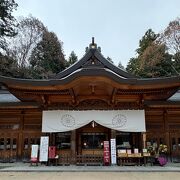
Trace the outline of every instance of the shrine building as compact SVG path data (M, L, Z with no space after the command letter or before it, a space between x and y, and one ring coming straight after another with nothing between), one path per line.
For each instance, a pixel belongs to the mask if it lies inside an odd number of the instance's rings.
M166 144L168 148L169 157L176 158L180 157L180 76L165 78L154 78L144 79L135 77L124 70L117 67L105 58L101 53L101 49L95 44L94 39L87 49L85 55L77 62L52 78L44 80L37 80L13 78L0 76L0 161L27 160L30 158L31 148L31 144L40 144L40 136L49 136L49 144L56 147L56 154L77 155L82 155L86 154L97 155L103 155L103 141L107 141L112 138L116 138L116 149L129 149L138 148L140 152L148 146L153 146L156 148L161 144Z

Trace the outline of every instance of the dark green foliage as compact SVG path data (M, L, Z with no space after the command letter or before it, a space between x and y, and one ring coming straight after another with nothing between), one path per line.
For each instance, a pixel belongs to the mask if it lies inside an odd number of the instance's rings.
M179 76L180 74L180 52L177 52L177 53L173 55L173 66L175 70L175 71Z
M156 39L159 36L153 32L152 29L148 29L145 33L145 34L139 42L139 47L136 51L138 54L138 56L134 58L132 58L130 59L126 68L127 72L128 72L137 76L142 77L146 77L146 71L148 70L142 69L145 68L145 67L142 68L142 64L145 64L145 62L144 63L141 61L143 54L148 47L152 45L152 44ZM144 61L146 60L142 60Z
M6 44L5 45L5 41L4 37L9 37L7 36L11 37L16 35L16 32L14 28L18 25L17 24L14 17L12 15L13 10L15 10L17 6L17 5L14 0L0 0L0 48L4 49Z
M65 61L63 52L62 47L62 43L60 42L55 34L56 33L45 31L43 34L42 40L41 40L33 50L30 59L30 64L32 68L32 77L35 78L47 78L65 69Z
M151 45L151 43L155 41L158 36L158 34L156 34L151 30L153 29L148 29L145 33L145 34L139 42L139 48L135 51L140 55L142 55L146 48L150 45Z
M128 63L126 70L131 73L135 75L143 78L166 77L172 76L179 75L178 70L175 65L176 60L173 63L173 55L170 55L167 50L167 46L163 43L157 40L157 39L159 35L155 34L151 29L149 29L142 38L139 42L139 48L136 50L138 54L136 58L131 58L129 62Z
M0 75L5 76L13 77L17 75L18 73L17 68L18 70L17 65L16 61L11 58L7 56L5 56L0 53Z
M68 59L67 63L66 67L67 65L67 67L72 65L73 64L78 61L78 56L74 53L76 52L72 51Z
M19 23L19 25L17 29L18 35L10 39L3 54L5 54L6 59L4 58L0 65L1 70L3 75L11 76L21 78L47 78L63 70L66 64L62 48L62 44L57 37L53 32L49 32L42 22L34 17L30 16L25 18L21 17ZM10 60L16 61L16 66L14 66L14 72L8 65ZM6 65L8 68L5 67L5 63Z
M131 58L128 63L126 69L126 71L132 74L137 75L138 75L139 69L139 62L138 58Z

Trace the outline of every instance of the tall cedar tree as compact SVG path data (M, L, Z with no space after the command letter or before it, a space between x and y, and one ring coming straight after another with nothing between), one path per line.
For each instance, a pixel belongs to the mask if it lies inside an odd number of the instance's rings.
M139 57L143 54L147 47L151 45L156 39L158 35L153 32L152 29L148 29L145 34L139 42L139 47L136 51L138 55L137 57L133 58L130 59L126 68L127 72L131 73L137 76L142 76L142 67L140 71L140 66L141 64L140 59Z
M133 58L132 57L128 63L126 70L131 73L135 75L143 78L160 77L164 77L171 76L175 75L174 67L172 63L172 57L167 51L166 45L157 41L158 36L159 35L154 33L151 29L149 29L142 38L139 42L139 48L135 51L138 53L137 57Z
M41 40L33 50L30 59L30 63L32 67L32 77L35 78L48 78L61 71L64 69L65 69L65 60L62 47L62 42L60 42L55 34L56 33L45 31L43 34L42 40Z
M70 54L70 55L67 62L67 67L72 65L73 64L78 61L78 57L73 50Z

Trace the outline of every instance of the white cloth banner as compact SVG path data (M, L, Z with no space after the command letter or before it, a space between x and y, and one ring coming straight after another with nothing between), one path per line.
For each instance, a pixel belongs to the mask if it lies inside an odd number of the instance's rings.
M99 124L108 128L120 131L129 132L144 132L146 131L145 126L145 117L144 110L110 110L106 111L100 110L75 111L61 110L53 110L51 111L43 111L42 122L42 132L63 132L70 131L76 129L77 129L86 125L92 121L94 121Z

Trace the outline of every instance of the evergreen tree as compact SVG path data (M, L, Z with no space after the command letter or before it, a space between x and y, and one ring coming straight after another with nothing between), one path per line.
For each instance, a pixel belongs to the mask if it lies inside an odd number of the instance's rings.
M78 57L73 50L70 54L70 55L67 62L67 66L71 66L73 64L78 61Z
M139 48L136 50L138 54L136 58L131 58L129 62L128 63L126 70L131 73L137 76L145 78L156 77L165 77L170 76L177 75L176 71L174 71L174 68L172 60L172 56L167 52L167 48L165 44L159 42L157 39L159 35L154 33L151 29L149 29L142 38L139 42Z
M17 64L15 60L7 56L3 55L0 53L0 75L5 76L13 77L17 76L18 73L17 68Z
M130 73L138 76L140 68L139 63L139 62L138 58L131 58L128 63L126 69L126 71Z
M145 33L145 34L139 42L139 48L135 51L139 54L137 55L142 55L144 51L145 51L147 47L151 45L151 43L152 43L157 39L158 35L159 34L155 34L154 30L153 32L152 29L148 29Z
M4 37L11 37L16 35L15 27L17 26L16 20L15 19L12 15L13 10L15 10L17 6L17 2L16 4L14 0L1 0L0 3L0 48L5 49L6 44L5 41Z
M65 69L65 60L62 47L62 42L60 42L55 34L56 33L45 31L43 34L42 40L41 40L33 50L30 59L30 63L32 67L32 77L35 78L47 78Z

